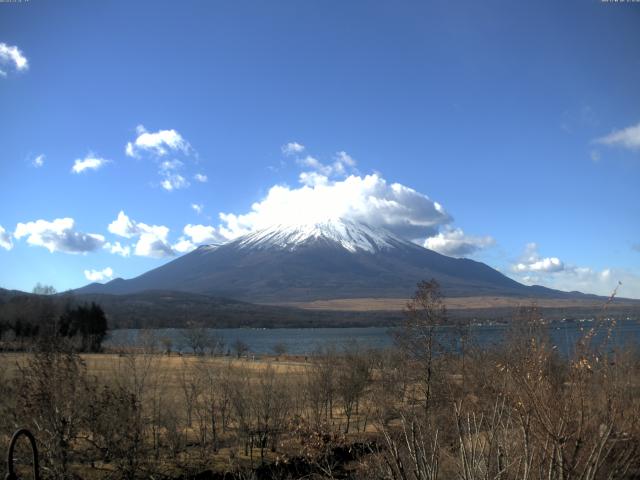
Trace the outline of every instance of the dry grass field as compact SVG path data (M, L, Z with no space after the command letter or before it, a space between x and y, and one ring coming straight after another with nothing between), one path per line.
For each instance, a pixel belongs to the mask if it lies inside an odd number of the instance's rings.
M77 450L66 468L83 478L102 478L119 477L123 466L121 462L107 461L94 451L94 437L114 435L120 438L123 429L138 428L143 436L139 441L145 444L144 467L169 478L200 470L229 471L253 468L265 462L269 463L300 454L299 435L287 433L301 427L294 426L298 419L311 417L305 402L307 386L317 374L317 366L299 356L263 356L259 359L199 355L183 355L152 352L81 354L76 356L82 372L82 385L70 389L67 373L53 370L67 368L70 372L76 369L63 361L46 367L49 371L40 371L33 365L37 357L31 353L2 352L0 356L0 382L4 387L0 393L17 392L10 386L19 384L29 377L37 376L36 385L50 389L48 395L62 395L56 399L64 404L55 410L69 409L63 416L82 418L82 423L92 424L91 414L86 412L95 406L103 388L109 388L109 398L117 404L105 404L105 408L114 409L105 418L108 435L79 431L75 434L86 441L76 441L65 448ZM363 417L369 410L349 413L350 432L352 436L372 432L372 424ZM337 398L332 400L328 417L336 432L344 431L347 420L344 410ZM16 424L7 416L0 421L0 438L3 444L12 431L25 422L18 420ZM135 397L137 406L132 410L117 403L116 391ZM4 398L0 403L0 410L15 412L21 406ZM36 423L32 428L38 438L45 436ZM55 422L56 413L47 412L47 421ZM25 397L41 396L30 388ZM73 383L79 379L77 371ZM336 365L329 366L333 372Z
M308 365L303 358L296 356L283 356L279 358L274 356L263 356L258 360L253 360L246 358L238 359L234 357L182 355L174 353L170 355L155 353L150 353L137 356L148 356L153 359L155 368L175 374L181 370L197 364L202 364L213 367L217 367L229 365L233 367L241 367L259 371L264 369L269 365L279 373L290 373L303 371ZM79 355L87 367L90 373L101 377L116 372L126 364L128 355L115 353L87 353ZM12 375L19 366L24 366L28 360L32 358L32 354L23 352L0 352L0 364L6 367L5 373Z
M307 358L293 356L246 358L199 355L167 355L150 346L120 353L76 354L70 342L60 338L32 344L34 353L0 353L0 442L6 442L15 428L28 427L39 441L44 478L63 479L161 478L166 479L298 479L407 480L411 479L518 480L535 478L596 480L640 478L640 357L636 348L616 348L611 342L617 321L604 315L584 328L569 357L561 355L549 340L547 328L535 306L517 311L502 343L484 349L470 343L465 322L436 336L436 327L447 320L444 303L433 285L427 283L415 296L392 350L366 350L352 343L339 350L328 347Z
M448 310L507 308L516 308L534 303L540 308L558 308L570 310L577 308L587 308L598 310L602 307L603 299L546 299L478 296L476 297L460 297L446 298L444 302ZM350 299L331 299L306 302L291 302L278 305L283 305L311 310L354 311L400 311L405 309L410 299L400 298L354 298ZM639 302L616 299L616 305L620 307L638 307Z

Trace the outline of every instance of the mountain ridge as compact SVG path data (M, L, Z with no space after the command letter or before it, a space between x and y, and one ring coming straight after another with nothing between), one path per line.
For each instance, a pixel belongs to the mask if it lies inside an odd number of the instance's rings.
M254 231L222 245L202 246L168 263L128 280L117 278L105 284L91 284L74 291L80 293L128 294L148 290L173 290L226 297L252 302L282 302L364 297L407 298L412 296L417 281L434 278L440 283L446 296L476 296L480 295L557 298L582 297L586 294L563 292L540 286L525 286L483 263L471 259L448 257L401 238L386 230L351 220L334 219L304 224L281 224Z

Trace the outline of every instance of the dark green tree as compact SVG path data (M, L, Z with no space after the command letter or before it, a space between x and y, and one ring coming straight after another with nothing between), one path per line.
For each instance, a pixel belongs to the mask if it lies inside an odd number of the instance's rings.
M73 308L68 308L61 316L58 323L58 334L63 337L72 338L79 338L81 343L80 351L96 352L101 350L102 342L106 335L108 326L106 317L104 312L100 306L93 302L89 305L80 305Z

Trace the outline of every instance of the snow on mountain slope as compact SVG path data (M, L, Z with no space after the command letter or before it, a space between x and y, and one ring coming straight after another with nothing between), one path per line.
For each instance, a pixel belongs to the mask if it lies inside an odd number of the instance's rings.
M340 219L304 224L276 225L250 233L233 242L240 248L261 250L268 249L294 250L313 241L323 241L340 245L350 252L364 251L372 253L382 250L391 248L410 243L385 230L377 228L375 229L363 223Z
M278 302L346 298L407 298L414 292L417 281L434 278L442 285L445 296L529 296L556 297L566 295L560 292L522 285L485 264L468 259L448 257L396 236L388 231L358 222L340 219L300 224L277 225L253 232L221 245L203 246L130 280L117 279L103 285L92 284L76 291L80 293L110 293L117 294L141 292L147 290L168 290L213 295L255 302Z
M213 244L207 244L201 245L197 247L197 250L204 253L211 252L212 252L216 250L221 246L224 244L215 243Z

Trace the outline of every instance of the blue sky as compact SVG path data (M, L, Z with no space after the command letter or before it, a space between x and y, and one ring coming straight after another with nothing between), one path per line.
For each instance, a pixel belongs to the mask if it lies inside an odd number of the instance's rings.
M621 296L640 298L640 61L640 4L587 1L495 2L224 1L50 2L0 3L0 287L30 290L39 281L63 290L119 276L129 279L203 243L224 241L247 231L309 211L362 218L447 254L478 259L525 283L607 294L622 280Z

